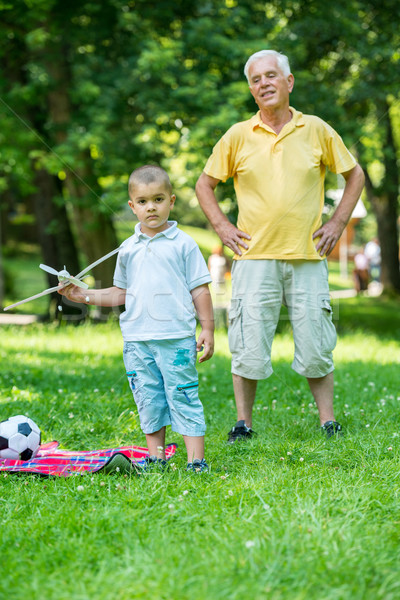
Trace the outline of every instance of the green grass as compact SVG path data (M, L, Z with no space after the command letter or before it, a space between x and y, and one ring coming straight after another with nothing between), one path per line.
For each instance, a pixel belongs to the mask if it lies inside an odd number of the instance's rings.
M199 366L200 390L207 420L206 455L213 468L210 474L198 476L184 472L185 454L181 437L168 431L168 441L178 441L179 448L174 461L177 468L168 473L137 477L98 474L61 479L44 479L34 476L0 475L1 598L40 600L125 600L153 598L157 600L237 600L248 597L257 600L398 600L400 593L398 570L400 556L399 449L400 430L399 343L400 315L395 303L366 298L340 301L337 323L341 333L336 352L336 412L347 433L342 439L325 441L317 427L317 412L305 381L290 369L293 347L290 333L285 330L275 338L273 350L274 375L260 383L254 415L254 428L260 435L248 443L228 448L224 441L235 416L226 332L218 331L214 359ZM96 326L62 327L35 325L24 328L2 327L0 345L0 417L27 413L41 426L44 441L59 440L63 447L76 450L145 443L125 376L121 353L122 344L117 323Z
M329 276L329 282L330 290L354 289L354 283L352 277L352 273L353 265L352 261L349 261L348 266L348 272L347 277L342 276L340 269L340 262L333 260L328 260Z
M12 289L6 295L4 306L5 306L36 294L48 287L48 283L45 273L39 267L41 259L38 249L35 245L29 245L14 253L14 256L6 256L4 259L4 266L8 273L11 281ZM29 302L16 308L15 311L21 314L45 314L48 303L48 298L42 297L34 301Z

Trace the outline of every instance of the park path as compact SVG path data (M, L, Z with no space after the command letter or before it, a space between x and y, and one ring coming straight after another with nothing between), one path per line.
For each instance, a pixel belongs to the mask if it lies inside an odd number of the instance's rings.
M11 314L0 313L0 325L28 325L36 322L40 319L39 315ZM335 299L355 297L358 293L353 289L344 289L340 290L336 290L330 291L330 296ZM380 284L375 285L377 286L369 286L367 295L370 297L375 297L380 295L382 290ZM214 308L222 309L226 311L229 307L225 304L223 305L217 303ZM222 318L227 319L224 315Z
M11 314L0 314L0 325L26 325L31 324L39 320L39 315Z

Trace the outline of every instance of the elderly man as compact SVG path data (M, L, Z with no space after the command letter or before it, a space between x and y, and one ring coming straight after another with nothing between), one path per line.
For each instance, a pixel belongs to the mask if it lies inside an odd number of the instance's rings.
M232 373L238 420L229 433L228 441L232 443L252 437L252 412L258 380L271 376L271 347L282 304L287 306L292 327L295 346L292 368L307 379L318 409L322 429L329 438L341 431L341 426L335 419L333 409L333 367L332 352L336 344L336 332L332 321L326 257L338 241L350 217L364 185L363 171L334 129L318 117L301 113L289 105L289 97L295 83L287 57L272 50L263 50L252 55L244 66L251 93L260 110L251 119L234 124L217 143L196 185L196 192L200 205L223 243L235 252L232 274L232 299L230 311L229 344L232 355ZM341 173L346 181L341 202L332 217L323 226L321 217L324 203L324 183L326 167L334 173ZM233 177L239 212L237 227L231 224L219 208L214 191L219 182Z

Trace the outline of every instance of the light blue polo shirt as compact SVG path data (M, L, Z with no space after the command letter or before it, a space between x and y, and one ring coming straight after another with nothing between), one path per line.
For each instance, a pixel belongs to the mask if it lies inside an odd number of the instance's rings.
M141 232L139 222L135 228L135 233L121 245L114 274L114 285L127 290L125 305L126 310L120 315L120 325L124 341L142 341L166 339L179 339L195 335L196 327L195 311L190 291L197 287L212 281L204 259L197 244L189 235L178 229L176 221L168 221L169 228L151 238Z

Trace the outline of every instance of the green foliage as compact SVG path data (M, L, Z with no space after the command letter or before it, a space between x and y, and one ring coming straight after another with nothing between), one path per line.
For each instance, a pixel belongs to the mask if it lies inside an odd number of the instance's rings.
M264 46L274 46L290 55L296 78L294 101L303 110L320 114L345 133L352 142L358 137L354 129L363 127L363 122L346 119L349 110L363 110L363 120L375 101L398 93L392 73L400 57L394 51L398 35L389 4L377 9L373 3L340 2L328 7L320 2L299 3L292 1L277 3L222 2L155 3L141 1L126 3L121 0L107 1L100 6L93 2L63 4L55 0L48 0L27 9L26 3L10 3L2 9L4 19L2 53L14 51L6 77L25 69L27 74L25 81L16 81L7 95L17 115L24 115L27 107L37 107L56 83L48 62L53 61L65 66L69 81L68 96L72 110L64 145L52 148L72 168L76 168L82 152L95 148L90 165L96 176L118 175L146 161L165 162L177 152L184 153L189 138L191 153L196 152L196 168L200 167L215 140L233 123L250 115L254 109L242 71L245 58L252 52ZM56 123L41 109L35 120L55 133Z
M42 151L41 162L54 173L65 167L79 171L84 154L88 155L94 177L120 177L144 162L160 162L172 168L176 155L186 155L185 162L194 172L185 174L186 181L192 186L213 144L229 126L253 113L255 106L248 92L242 69L247 55L263 46L275 47L289 54L296 77L293 101L302 110L319 114L335 125L352 144L372 119L376 126L375 104L389 95L399 98L392 74L400 59L394 51L399 33L391 18L390 6L375 8L374 3L340 2L328 7L320 2L302 3L291 1L280 3L214 2L164 3L107 1L100 6L93 2L63 4L55 0L47 0L26 11L25 3L11 3L3 8L3 39L0 52L7 57L8 67L3 76L6 121L14 124L26 138L18 143L22 151L25 145L39 159L36 149ZM52 114L46 113L43 102L53 88L68 81L67 98L70 112L63 142L57 141L57 125ZM27 108L36 110L34 123L27 115ZM61 67L56 77L51 67L53 61ZM184 165L179 164L179 176L183 175ZM10 78L14 79L12 89L8 86ZM22 81L21 69L27 74Z
M396 20L397 2L390 0L383 3L340 0L329 5L321 0L276 2L221 0L179 2L138 0L74 1L44 0L37 2L24 1L1 4L0 55L5 65L0 74L2 129L0 133L0 191L10 190L6 204L9 209L25 201L35 188L35 171L41 167L57 177L64 203L89 207L92 214L116 215L127 200L126 181L131 170L145 163L161 163L170 173L178 198L175 216L185 225L207 225L195 197L193 186L215 142L231 125L252 115L256 108L243 74L243 65L249 54L263 47L274 48L288 54L296 80L291 102L299 110L320 115L337 129L368 171L375 196L382 197L398 185L398 178L390 171L388 159L399 158L400 114L396 74L399 64L399 33ZM224 212L235 222L236 210L232 181L216 189ZM394 143L387 143L388 127Z
M62 479L0 474L0 533L3 567L0 582L0 596L6 596L12 588L14 600L71 599L127 600L149 598L193 600L242 598L250 593L254 599L299 600L387 600L398 597L399 536L396 524L400 519L397 482L399 467L398 377L400 345L395 330L400 328L399 315L390 304L374 301L376 312L372 320L367 303L358 303L356 312L347 300L340 305L341 336L336 352L336 413L347 434L339 440L325 441L317 428L317 412L306 383L290 369L293 348L290 334L277 335L273 351L274 376L260 383L254 414L254 428L259 434L252 442L232 447L225 444L226 435L235 418L227 335L218 332L214 359L199 366L200 386L207 421L206 454L213 471L200 477L185 473L185 454L181 437L168 430L168 441L178 441L179 447L171 472L138 477L99 474ZM53 326L11 327L3 329L0 357L0 415L28 414L41 426L44 442L57 438L66 449L92 449L122 444L144 444L138 417L124 373L120 333L116 324L61 329ZM394 335L386 329L383 341L380 330L389 312ZM358 318L357 331L353 331L355 312Z

